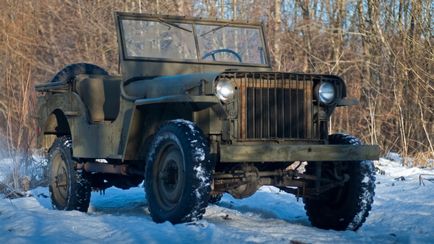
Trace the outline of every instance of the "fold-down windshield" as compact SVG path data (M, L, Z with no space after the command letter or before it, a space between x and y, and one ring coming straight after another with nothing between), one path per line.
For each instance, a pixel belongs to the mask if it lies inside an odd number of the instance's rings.
M178 61L203 62L231 63L254 64L265 65L267 62L264 43L261 30L259 26L243 26L233 25L226 23L193 23L177 22L172 20L154 19L149 20L139 19L121 19L121 31L125 58L162 59L166 59Z

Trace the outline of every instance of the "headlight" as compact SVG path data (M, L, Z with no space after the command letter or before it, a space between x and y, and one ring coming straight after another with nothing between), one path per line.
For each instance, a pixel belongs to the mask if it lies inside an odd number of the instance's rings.
M227 102L233 99L235 92L235 88L232 82L228 80L219 80L216 86L216 96L223 102Z
M329 104L334 101L336 96L336 92L333 84L332 84L328 82L325 82L320 84L318 90L317 89L317 94L319 101L325 104Z

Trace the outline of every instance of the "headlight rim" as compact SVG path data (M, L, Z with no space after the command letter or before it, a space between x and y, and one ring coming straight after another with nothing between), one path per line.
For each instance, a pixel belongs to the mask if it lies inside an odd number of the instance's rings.
M326 81L318 84L317 85L315 91L316 89L315 95L316 93L317 100L322 104L326 105L330 105L336 102L337 98L337 90L335 85L331 82ZM324 98L324 95L322 95L321 90L323 90L324 86L326 86L328 85L332 88L333 92L333 95L330 99Z
M234 100L236 91L235 83L228 79L221 79L217 81L215 85L215 94L220 101L224 103L229 103L229 102ZM221 90L224 88L224 84L226 84L230 85L231 91L229 95L224 95Z

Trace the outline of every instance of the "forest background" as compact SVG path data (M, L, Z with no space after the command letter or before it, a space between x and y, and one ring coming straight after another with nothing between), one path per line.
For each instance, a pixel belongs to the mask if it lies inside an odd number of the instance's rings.
M262 22L266 28L266 35L275 71L305 72L341 75L347 83L350 97L360 99L360 105L338 109L331 121L332 131L344 131L361 137L365 142L380 145L383 153L393 151L414 159L404 164L423 164L434 157L434 22L433 18L434 4L431 0L214 0L27 0L0 0L0 154L12 158L18 155L28 155L34 145L36 136L35 111L37 95L34 89L34 84L48 81L57 72L67 64L82 62L94 63L106 69L112 74L118 74L118 55L113 13L117 11L168 14Z

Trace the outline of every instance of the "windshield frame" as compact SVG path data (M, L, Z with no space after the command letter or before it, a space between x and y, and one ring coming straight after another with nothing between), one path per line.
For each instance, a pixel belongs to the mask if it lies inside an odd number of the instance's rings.
M116 22L121 50L121 58L126 61L134 61L167 62L171 63L194 64L234 66L263 67L271 68L271 67L267 43L264 37L264 29L262 24L254 23L220 20L215 19L193 18L173 16L130 13L117 12L116 15ZM149 21L158 22L164 24L170 23L177 24L191 24L192 26L197 59L178 59L159 57L153 57L131 56L127 55L127 49L125 39L125 33L122 22L124 20ZM264 64L258 63L244 63L232 62L205 60L200 57L199 43L195 25L220 25L223 27L228 27L256 29L258 30L260 40L263 46L263 52Z

